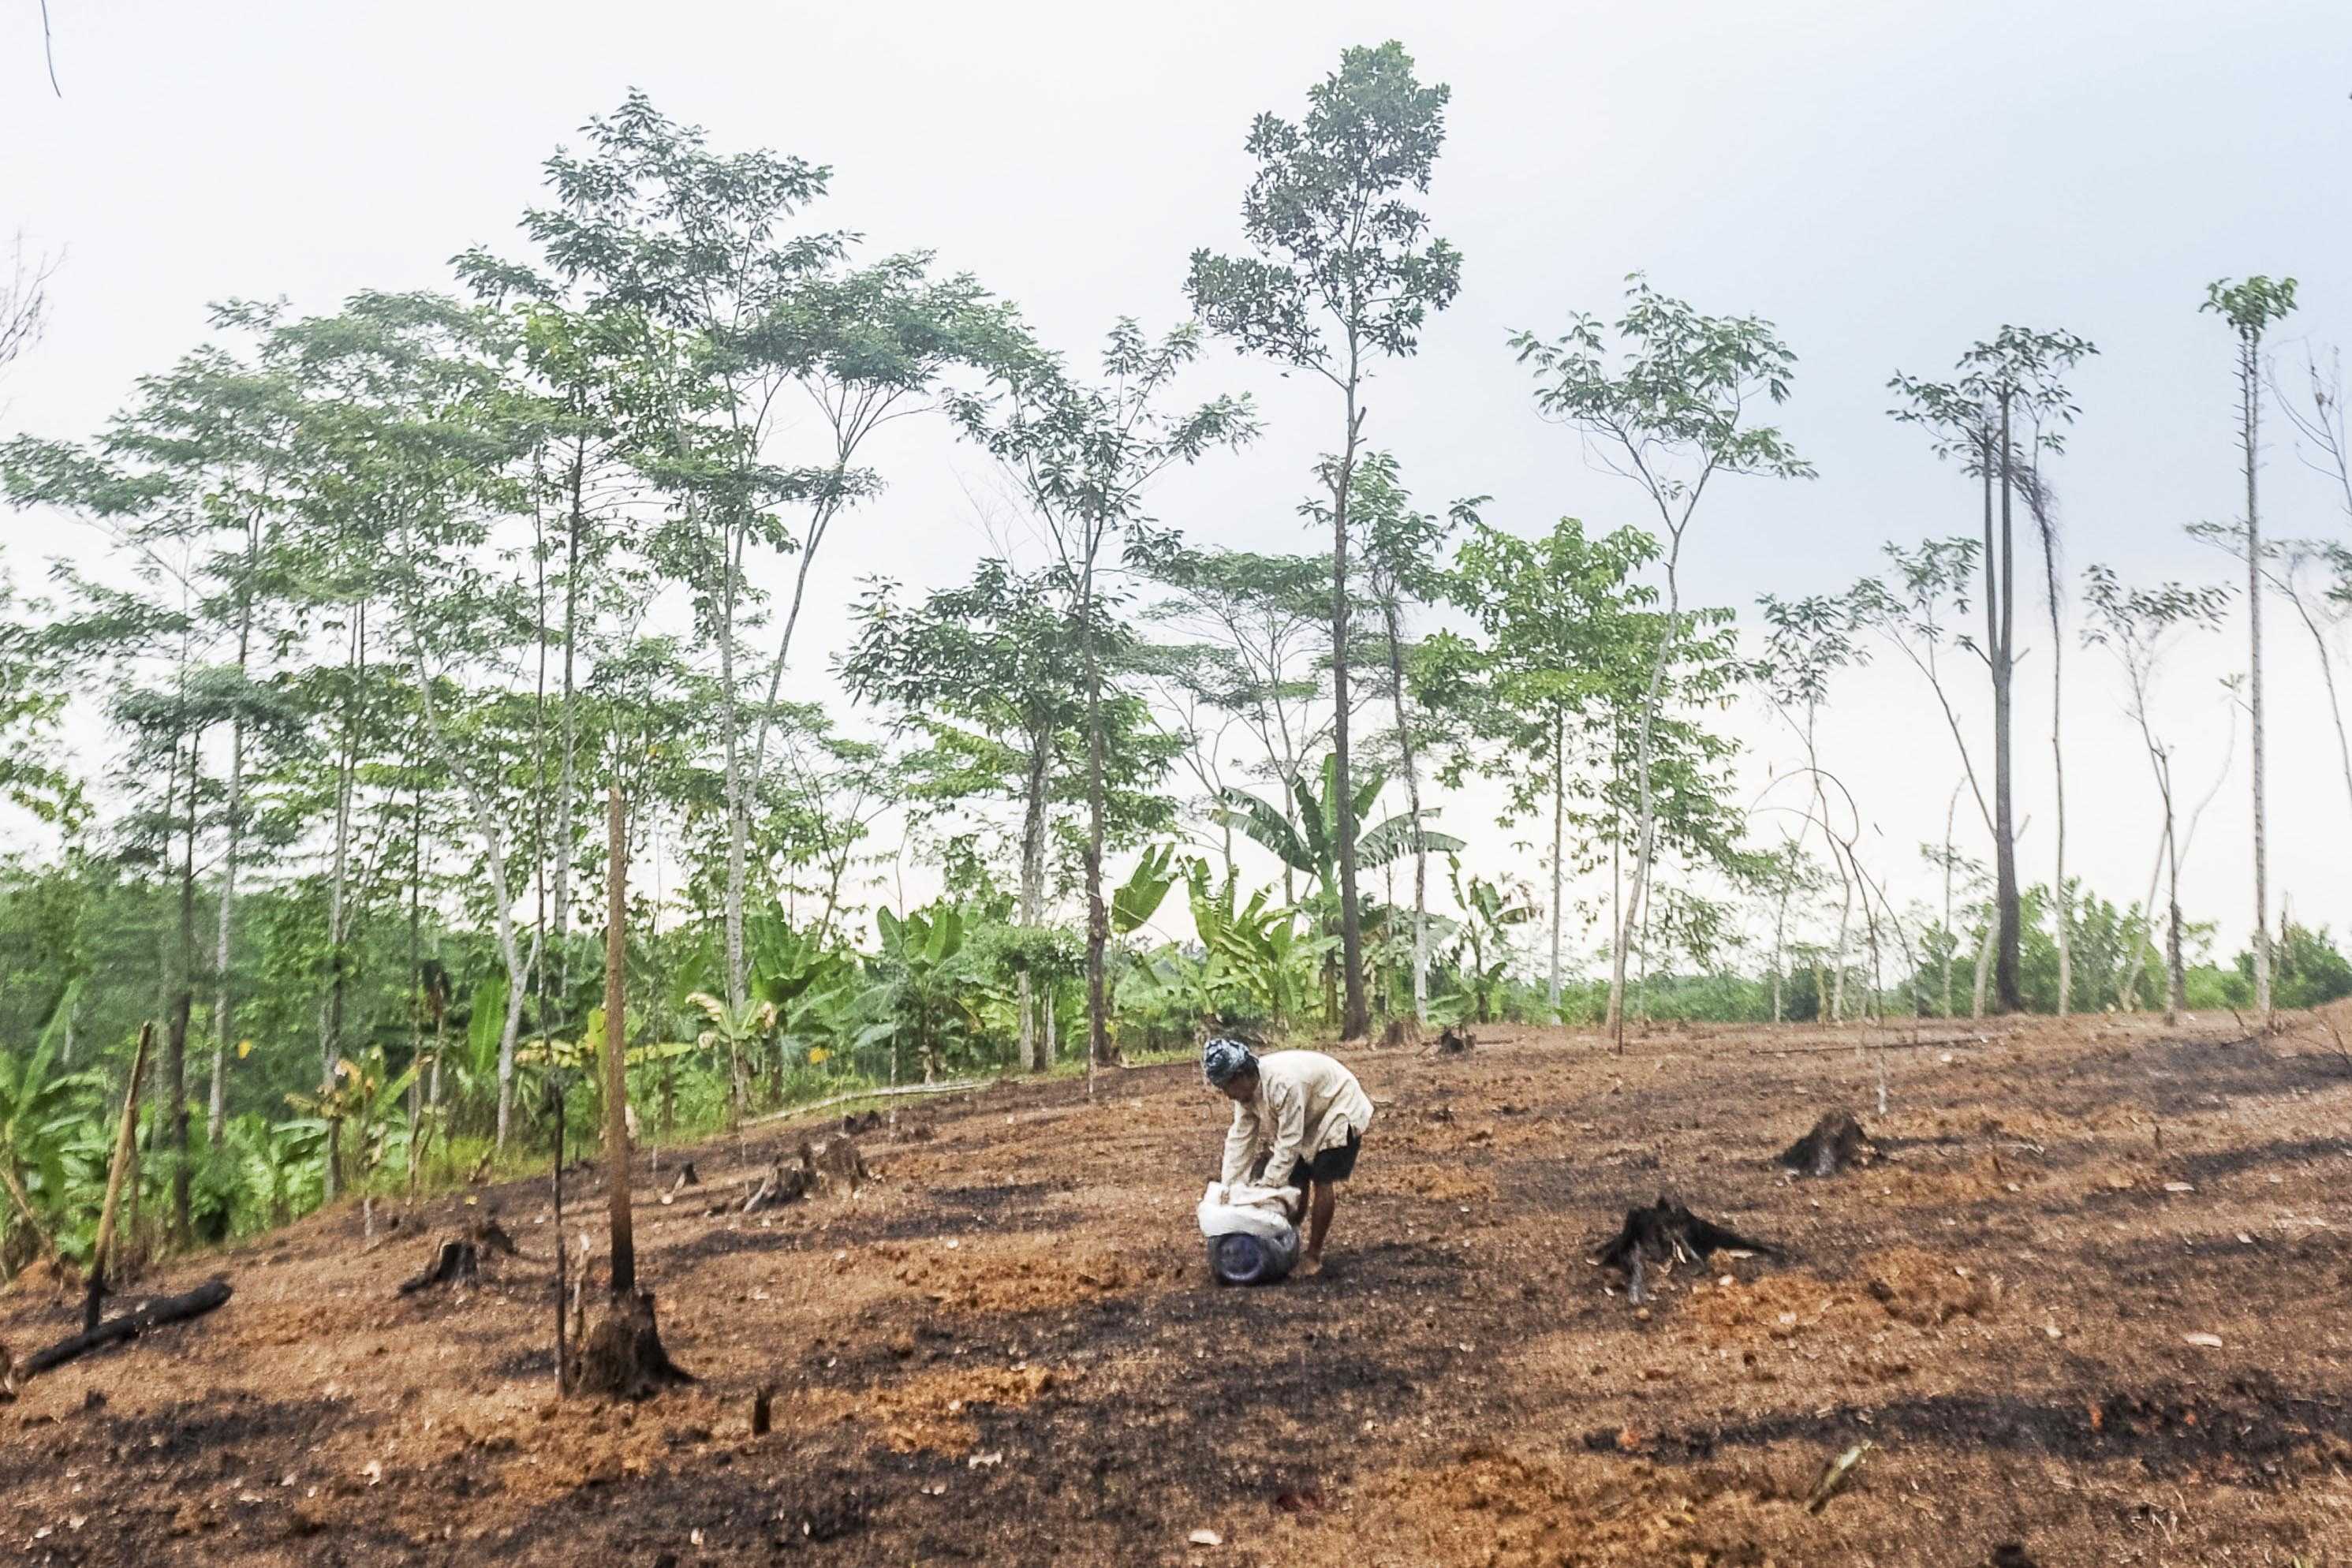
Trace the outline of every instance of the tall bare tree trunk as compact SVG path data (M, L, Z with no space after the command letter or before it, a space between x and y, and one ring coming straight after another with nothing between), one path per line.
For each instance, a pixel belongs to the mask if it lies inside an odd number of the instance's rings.
M254 615L249 586L241 602L236 668L240 685L239 705L231 721L230 759L226 782L223 858L215 952L214 1053L208 1100L207 1141L216 1144L225 1130L226 1063L233 1032L232 960L236 889L242 830L245 725L243 683L247 669ZM247 570L249 574L257 565L258 529L249 528Z
M190 735L188 811L183 826L184 858L180 879L173 988L168 1016L163 1090L164 1138L171 1153L171 1234L176 1242L185 1246L191 1236L192 1173L190 1164L186 1065L195 979L196 931L195 847L198 826L198 734Z
M1562 971L1564 815L1565 781L1564 771L1564 714L1556 712L1553 740L1553 832L1549 910L1551 919L1548 1001L1553 1024L1562 1023Z
M1105 743L1102 731L1099 654L1094 612L1094 570L1100 532L1091 531L1080 587L1080 616L1086 652L1088 827L1085 870L1087 903L1087 983L1088 1021L1087 1093L1093 1097L1097 1072L1115 1060L1109 1038L1107 971L1109 918L1103 889L1103 865L1106 843Z
M629 1177L630 1151L625 1052L625 941L628 854L625 816L618 782L608 786L608 912L604 1013L605 1146L610 1175L611 1289L616 1298L629 1297L636 1290Z
M2000 501L1998 556L1989 545L1986 563L1987 599L1994 706L1996 907L1995 989L2000 1012L2021 1011L2021 908L2016 866L2011 729L2014 658L2014 563L2012 514L2013 480L2011 406L2015 394L2006 387L2001 391L1999 465Z
M2252 846L2255 900L2254 922L2254 1008L2263 1027L2272 1020L2272 948L2268 923L2265 724L2262 623L2262 552L2257 496L2260 398L2260 357L2258 341L2241 334L2242 441L2245 480L2252 785Z
M1345 444L1333 483L1333 574L1332 618L1335 718L1334 781L1344 984L1344 1010L1339 1031L1343 1039L1358 1039L1370 1035L1370 1017L1365 988L1360 914L1358 903L1357 829L1353 811L1350 732L1348 517L1354 461L1363 413L1357 405L1357 350L1351 336L1347 393Z
M1025 781L1019 915L1021 925L1033 931L1043 925L1049 771L1053 731L1045 729L1029 733L1030 758ZM1031 976L1025 968L1017 978L1019 1058L1029 1070L1044 1073L1052 1064L1039 1036Z
M740 755L740 726L735 676L735 620L737 554L731 524L722 533L722 552L727 577L722 585L719 647L721 724L723 732L723 786L729 818L727 878L723 922L729 1003L739 1013L747 1001L748 986L744 945L745 902L747 894L750 806ZM735 1113L740 1120L742 1110L740 1085Z
M1637 804L1637 847L1631 879L1622 908L1617 912L1618 925L1605 1025L1622 1037L1627 956L1641 923L1656 840L1654 763L1655 719L1663 703L1665 680L1679 629L1679 553L1684 535L1681 528L1675 529L1666 557L1667 606L1643 709L1636 742Z
M1406 691L1398 588L1388 596L1385 606L1393 701L1413 837L1414 868L1414 898L1412 969L1412 995L1415 1021L1425 1026L1428 1020L1428 979L1429 961L1427 908L1428 848L1412 731ZM1227 826L1227 854L1230 875L1231 827Z
M2057 921L2056 942L2058 970L2055 1015L2067 1018L2072 1009L2072 893L2066 872L2066 806L2063 733L2063 592L2057 567L2057 520L2052 497L2035 465L2028 468L2025 477L2027 499L2040 536L2045 570L2045 590L2052 636L2052 696L2051 745L2053 763L2055 822L2054 890Z

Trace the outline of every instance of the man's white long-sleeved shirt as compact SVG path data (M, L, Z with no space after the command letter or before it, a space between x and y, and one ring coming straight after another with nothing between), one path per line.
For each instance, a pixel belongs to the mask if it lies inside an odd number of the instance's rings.
M1351 1134L1360 1135L1371 1121L1374 1109L1353 1073L1329 1056L1308 1050L1285 1050L1259 1058L1257 1092L1250 1102L1237 1102L1224 1148L1222 1180L1228 1184L1244 1180L1261 1150L1268 1154L1260 1184L1270 1187L1284 1185L1293 1168L1326 1150L1346 1145Z

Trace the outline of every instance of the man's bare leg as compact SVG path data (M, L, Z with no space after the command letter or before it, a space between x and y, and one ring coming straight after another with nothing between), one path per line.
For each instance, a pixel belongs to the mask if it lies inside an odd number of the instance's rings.
M1336 1202L1336 1185L1328 1182L1312 1182L1311 1186L1308 1237L1304 1258L1307 1272L1312 1273L1319 1269L1324 1244L1334 1213Z

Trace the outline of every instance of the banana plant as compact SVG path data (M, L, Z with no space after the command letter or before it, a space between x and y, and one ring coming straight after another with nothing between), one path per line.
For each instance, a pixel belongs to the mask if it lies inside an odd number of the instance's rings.
M1223 960L1231 979L1250 1010L1263 1014L1279 1026L1299 1016L1319 963L1337 944L1337 938L1303 931L1293 909L1272 906L1272 888L1259 889L1242 903L1233 879L1215 884L1207 860L1195 858L1187 868L1186 878L1195 927L1208 953Z
M1109 912L1114 933L1122 936L1130 935L1152 919L1180 875L1171 868L1176 847L1171 843L1147 848L1128 880L1114 891Z
M289 1093L287 1101L307 1121L320 1124L325 1130L326 1153L324 1174L327 1195L331 1196L341 1183L344 1131L348 1129L358 1178L362 1184L394 1150L406 1151L410 1132L402 1101L419 1068L415 1061L397 1076L390 1074L383 1049L378 1046L357 1058L339 1058L331 1082L315 1094Z
M1294 871L1312 879L1326 892L1338 886L1339 796L1336 782L1336 757L1327 756L1321 770L1319 789L1304 775L1291 780L1292 810L1234 787L1223 791L1215 820L1240 829ZM1353 793L1353 818L1358 823L1357 860L1359 868L1378 868L1412 852L1415 822L1411 812L1394 815L1369 826L1363 826L1388 779L1384 772L1375 769L1363 773ZM1465 847L1463 840L1424 827L1422 836L1431 851L1456 855ZM1434 815L1434 808L1423 808L1423 819Z
M241 1186L259 1225L276 1226L315 1205L320 1192L319 1160L323 1142L323 1127L310 1121L289 1121L273 1125L258 1113L248 1112L230 1121L225 1131L225 1144L236 1161Z
M882 939L882 965L894 1014L910 1026L927 1082L938 1079L945 1029L953 1022L971 1023L968 998L961 994L966 976L959 960L966 944L967 925L961 912L953 905L941 902L927 912L911 911L902 919L886 907L877 910L877 924Z
M80 980L68 981L64 996L30 1055L21 1058L0 1052L0 1278L9 1272L16 1254L27 1250L18 1236L28 1238L33 1252L50 1247L53 1225L39 1210L61 1206L68 1182L63 1132L73 1120L72 1098L93 1082L91 1075L51 1072L63 1022L77 1001Z
M1458 855L1448 855L1449 879L1457 905L1465 911L1451 957L1477 1022L1491 1022L1493 996L1501 984L1508 966L1511 929L1535 921L1538 912L1523 890L1509 894L1495 882L1473 875L1465 885Z
M704 1051L725 1053L730 1073L730 1131L739 1128L747 1107L749 1087L745 1071L746 1059L774 1032L777 1021L776 1006L764 999L749 999L740 1009L706 992L695 992L687 998L688 1005L702 1014L709 1026L701 1031L697 1043Z

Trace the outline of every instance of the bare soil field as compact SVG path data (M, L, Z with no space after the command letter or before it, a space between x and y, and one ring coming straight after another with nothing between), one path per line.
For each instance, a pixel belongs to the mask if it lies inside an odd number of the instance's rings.
M2318 1025L2254 1042L2229 1023L2105 1018L1984 1027L1655 1030L1612 1052L1592 1037L1495 1028L1466 1056L1348 1052L1380 1109L1319 1277L1249 1291L1212 1285L1192 1210L1216 1162L1225 1111L1182 1066L1108 1074L1091 1104L1078 1084L1012 1085L913 1107L864 1141L875 1182L750 1217L730 1211L805 1129L782 1124L690 1152L704 1183L663 1204L678 1152L639 1171L637 1246L669 1351L699 1382L632 1407L553 1398L554 1234L545 1180L438 1200L371 1250L350 1208L140 1282L156 1295L226 1274L236 1294L220 1311L33 1379L0 1415L0 1560L67 1564L414 1564L1066 1563L1500 1568L2352 1563L2352 1062ZM1642 1308L1591 1257L1633 1208L1664 1195L1785 1252L1677 1268ZM470 1284L398 1295L444 1235L488 1210L520 1244ZM1843 1175L1793 1180L1773 1158L1824 1111L1859 1114L1879 1158ZM0 1300L0 1340L21 1355L79 1327L74 1307L23 1288ZM566 1230L602 1232L592 1179L575 1179ZM1816 1496L1826 1465L1866 1442L1839 1489ZM773 1430L752 1436L751 1406L773 1388Z

